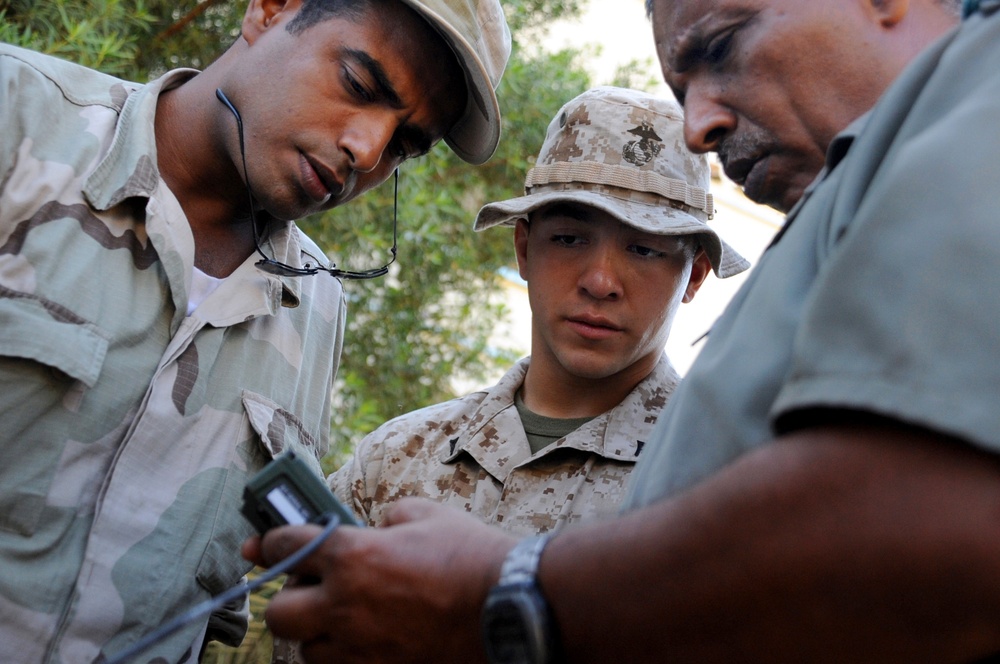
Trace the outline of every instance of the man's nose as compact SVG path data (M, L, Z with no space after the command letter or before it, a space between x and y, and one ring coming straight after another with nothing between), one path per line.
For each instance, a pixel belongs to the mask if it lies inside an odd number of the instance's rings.
M341 142L341 147L348 157L352 169L362 173L370 172L378 166L395 132L395 122L372 113L358 122L356 126L345 133Z
M599 246L593 249L584 264L580 279L580 288L592 297L599 299L616 299L621 296L623 291L618 257L614 248Z
M685 120L684 127L686 144L691 151L697 153L716 152L724 138L736 129L736 114L720 101L715 93L707 86L691 84L686 91L684 105Z

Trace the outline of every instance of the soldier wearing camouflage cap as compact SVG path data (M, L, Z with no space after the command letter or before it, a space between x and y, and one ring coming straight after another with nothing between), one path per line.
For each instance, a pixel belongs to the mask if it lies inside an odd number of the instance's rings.
M513 226L516 221L553 202L574 202L600 209L625 224L653 234L676 236L691 235L708 255L715 273L724 279L748 268L748 262L727 245L707 223L714 214L713 198L709 191L710 172L703 156L693 154L684 146L682 109L671 99L660 99L642 92L607 86L592 89L565 105L550 123L538 159L525 180L525 196L484 206L475 222L476 231L500 224Z
M425 496L463 509L510 532L525 535L555 530L571 522L615 514L624 495L626 480L679 378L663 351L674 315L682 301L690 301L711 269L726 277L746 269L747 262L724 243L706 222L713 213L708 162L684 148L682 114L676 102L628 89L605 87L590 90L567 103L553 119L534 168L527 175L525 196L485 205L474 224L477 230L500 224L514 225L514 243L520 274L526 280L532 312L532 351L493 387L396 418L362 440L352 460L329 478L335 493L372 524L380 524L390 503L404 496Z
M0 643L6 658L22 663L104 662L187 609L239 583L250 567L238 550L252 529L239 512L243 487L275 454L294 448L320 472L319 459L328 448L331 389L343 342L345 299L339 278L374 275L333 269L323 252L290 220L346 202L388 178L400 163L444 139L466 162L482 163L495 151L501 122L494 90L509 55L510 37L499 0L250 0L239 40L203 71L177 69L146 85L138 85L38 53L0 44L0 450ZM238 610L195 620L142 653L142 661L195 662L209 639L237 645L246 629L246 613Z

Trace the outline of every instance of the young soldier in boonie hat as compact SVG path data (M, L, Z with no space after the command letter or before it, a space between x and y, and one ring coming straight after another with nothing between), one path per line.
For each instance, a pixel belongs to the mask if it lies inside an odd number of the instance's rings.
M708 224L714 213L713 198L709 192L710 170L705 157L691 153L684 145L682 108L673 99L659 98L639 91L613 87L597 87L565 104L550 124L534 168L527 174L524 196L484 206L474 224L477 231L499 224L512 226L535 211L557 202L574 202L602 210L628 226L659 235L694 235L707 255L717 276L725 278L744 271L750 264L723 241Z
M502 223L515 225L514 244L520 274L527 282L532 314L532 351L492 387L398 417L362 439L351 459L329 479L334 492L371 525L380 525L390 504L403 496L419 496L453 504L513 533L527 535L558 529L570 522L615 514L624 495L626 480L679 378L663 352L673 317L681 302L690 300L713 267L723 277L745 270L747 262L721 241L706 222L712 209L707 161L683 147L681 113L676 103L631 90L600 87L572 100L553 120L536 166L528 175L527 196L483 207L475 226L479 229Z

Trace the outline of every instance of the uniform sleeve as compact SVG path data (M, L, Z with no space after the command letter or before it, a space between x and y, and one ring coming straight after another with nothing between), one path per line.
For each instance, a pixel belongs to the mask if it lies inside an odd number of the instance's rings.
M335 496L355 513L365 523L372 525L372 510L375 491L373 487L377 487L381 465L383 447L378 429L361 440L350 459L328 477L328 483Z
M837 201L855 212L842 226L833 225L826 259L804 310L790 372L771 413L779 426L784 415L814 407L864 410L956 436L999 452L1000 410L995 405L995 391L1000 382L1000 288L996 282L1000 262L1000 169L997 165L1000 143L997 121L1000 116L1000 31L980 28L943 55L932 76L902 113L883 157L870 172L845 170L844 179L865 192L859 201ZM874 110L870 126L886 126L883 103ZM880 140L862 134L852 152ZM845 167L862 162L851 153Z

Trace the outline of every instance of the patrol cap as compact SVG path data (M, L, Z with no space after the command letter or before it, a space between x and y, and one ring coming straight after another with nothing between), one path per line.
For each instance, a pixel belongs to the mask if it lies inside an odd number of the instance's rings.
M633 90L607 86L591 89L564 105L550 124L534 167L527 173L524 196L488 204L479 211L474 227L477 232L495 225L514 225L518 218L527 218L529 213L555 202L575 202L602 210L627 225L658 235L697 235L717 276L725 278L746 270L750 263L721 239L707 223L714 213L713 197L708 191L711 173L706 157L689 152L684 143L682 110L676 101Z
M466 107L461 117L444 137L445 142L462 160L475 165L482 164L492 156L499 142L501 125L500 111L495 91L508 60L511 50L511 35L499 0L401 0L431 24L455 53L465 74L467 92Z

